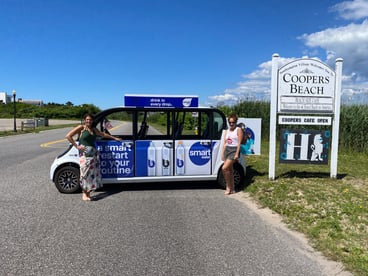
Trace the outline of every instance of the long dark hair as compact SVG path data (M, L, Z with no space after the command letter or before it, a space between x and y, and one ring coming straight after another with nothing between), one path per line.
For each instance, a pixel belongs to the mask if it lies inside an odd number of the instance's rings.
M83 125L85 125L86 118L89 117L92 119L92 131L94 134L94 129L93 125L94 121L94 115L90 114L91 113L86 113L83 117Z
M86 120L87 117L90 117L93 121L94 119L94 115L89 113L87 113L83 116L83 120Z

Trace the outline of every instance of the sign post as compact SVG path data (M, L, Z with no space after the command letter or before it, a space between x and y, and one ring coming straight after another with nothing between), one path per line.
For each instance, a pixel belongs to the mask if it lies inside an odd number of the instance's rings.
M341 90L342 68L343 60L344 59L340 58L336 60L336 69L335 92L335 108L334 112L335 114L333 119L332 132L331 156L330 173L330 177L333 178L337 178L337 166L338 154L339 128L340 114L341 94Z
M278 64L279 54L274 54L272 58L272 70L271 87L271 91L270 114L270 131L269 156L269 179L274 181L275 177L275 167L276 147L276 123L277 111L276 113L277 107L277 86Z

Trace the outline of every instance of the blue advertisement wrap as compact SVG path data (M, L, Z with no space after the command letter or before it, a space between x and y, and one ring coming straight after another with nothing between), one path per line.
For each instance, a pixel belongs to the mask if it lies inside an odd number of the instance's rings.
M212 151L217 142L180 141L175 143L171 140L147 141L142 140L134 142L130 141L97 141L96 146L99 151L101 175L103 179L113 178L114 179L138 176L139 177L169 176L178 175L206 175L211 173L211 169Z
M148 167L153 168L157 167L156 160L148 160L148 157L147 150L150 144L150 141L138 141L136 147L136 157L137 155L136 162L136 175L139 176L146 176L148 175L147 171Z
M166 96L154 95L150 96L132 95L125 95L124 100L125 106L142 107L170 107L177 108L194 107L198 107L198 96Z
M131 141L97 141L96 146L100 153L100 164L101 174L102 178L113 178L134 177L134 143Z
M170 140L161 140L159 141L136 141L136 176L169 176L173 175L174 162L173 157L173 142Z
M188 175L201 175L210 174L211 170L212 148L217 142L211 142L183 141L180 140L175 143L171 140L161 140L159 141L136 141L136 157L135 162L136 176L148 176L152 177L157 176Z
M210 162L211 158L211 152L212 154L211 146L213 149L215 142L211 143L209 142L205 144L204 144L200 142L195 142L197 143L192 144L189 150L189 158L192 163L197 166L203 166Z

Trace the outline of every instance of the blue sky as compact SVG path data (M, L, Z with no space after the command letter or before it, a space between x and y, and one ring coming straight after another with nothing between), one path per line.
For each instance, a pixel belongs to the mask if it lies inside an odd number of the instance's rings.
M123 94L149 94L198 95L201 105L233 104L242 99L268 99L270 88L271 55L278 52L282 64L297 58L306 57L317 58L334 68L336 58L343 58L343 95L345 100L368 100L368 0L338 1L331 0L287 1L260 0L256 1L236 0L42 0L0 0L0 91L10 94L14 88L19 98L25 99L42 100L46 103L94 104L102 109L124 104Z

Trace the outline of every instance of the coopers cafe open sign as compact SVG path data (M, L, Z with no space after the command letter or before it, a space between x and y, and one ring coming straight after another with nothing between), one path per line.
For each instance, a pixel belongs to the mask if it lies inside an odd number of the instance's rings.
M298 59L287 64L280 68L278 72L278 112L291 113L333 113L334 109L335 73L333 70L323 63L317 60L309 59Z

